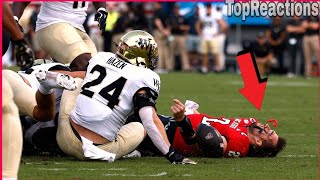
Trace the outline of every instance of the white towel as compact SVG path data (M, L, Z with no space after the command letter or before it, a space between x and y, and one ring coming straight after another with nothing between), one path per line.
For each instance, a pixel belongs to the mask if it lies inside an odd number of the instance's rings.
M82 147L84 152L84 156L90 159L97 160L102 160L106 161L110 163L114 161L115 159L116 154L105 151L101 149L94 145L93 146L93 142L87 139L86 138L81 136L82 142L83 143Z
M194 110L197 110L199 108L199 104L198 104L195 102L190 100L186 100L185 105L185 115L194 114Z

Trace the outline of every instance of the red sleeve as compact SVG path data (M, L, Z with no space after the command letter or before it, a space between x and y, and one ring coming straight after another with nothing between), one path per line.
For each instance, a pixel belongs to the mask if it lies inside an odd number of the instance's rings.
M225 157L244 157L246 156L248 152L250 147L250 143L248 138L246 134L246 129L244 128L238 128L238 130L241 129L241 131L238 131L234 129L229 129L228 133L226 135L228 143L227 144L227 148L225 153Z
M175 134L173 142L173 147L178 151L185 155L198 155L199 152L197 148L193 146L187 145L184 140L183 137L180 132L178 128L177 127ZM197 128L197 127L201 122L204 116L205 115L199 114L191 114L193 115L188 115L188 117L190 120L192 126L194 130L195 132Z

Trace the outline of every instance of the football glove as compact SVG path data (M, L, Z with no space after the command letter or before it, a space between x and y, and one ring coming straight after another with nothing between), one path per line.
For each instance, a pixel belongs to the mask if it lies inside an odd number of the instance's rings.
M192 159L186 158L182 155L174 150L172 146L170 146L169 151L165 156L172 164L197 164L196 162L191 160Z
M25 40L26 39L22 39L20 40L12 41L16 54L17 65L22 69L20 70L24 70L31 67L33 64L34 60L34 56L32 51Z
M101 9L100 7L95 15L94 20L98 22L100 29L102 32L103 33L105 32L107 17L108 17L108 13L105 8L101 7Z

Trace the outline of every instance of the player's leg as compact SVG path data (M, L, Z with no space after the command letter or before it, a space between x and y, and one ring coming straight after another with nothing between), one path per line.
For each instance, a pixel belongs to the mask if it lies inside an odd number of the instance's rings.
M177 36L178 40L177 38L178 41L177 44L178 42L178 49L181 59L181 63L182 67L181 67L183 71L189 71L190 69L189 59L187 54L186 43L186 35L181 35Z
M54 119L55 113L55 94L53 93L53 89L55 88L71 90L75 90L77 87L76 83L72 77L68 75L61 73L54 72L48 71L41 71L41 70L35 74L36 77L40 84L37 92L36 93L36 98L37 104L33 111L33 117L39 121L45 121Z
M317 70L319 71L320 66L319 57L319 35L313 35L312 37L311 35L311 39L312 47L311 45L312 49L311 47L313 53L312 53L317 61L318 65L317 63Z
M60 62L65 64L70 63L70 68L74 71L85 71L88 62L91 58L91 53L90 48L84 41L81 36L74 27L67 23L56 23L38 31L36 34L40 47L46 51L50 56Z
M220 64L220 68L221 70L225 70L225 55L224 51L225 47L225 43L226 35L224 34L219 34L217 37L218 52L219 56Z
M306 76L310 76L311 72L311 64L312 66L311 57L312 59L311 55L312 51L311 52L311 48L310 44L311 46L310 38L309 36L305 36L303 39L303 43L304 57L305 63L304 61L305 67L305 74Z
M54 74L54 76L46 76L46 74L41 74L45 81L42 83L43 85L40 84L38 91L32 88L24 82L23 78L18 74L10 70L3 70L2 73L3 77L7 79L9 83L13 90L14 96L14 101L18 107L21 114L27 115L31 116L38 121L46 121L54 119L55 105L55 96L53 92L52 88L61 88L66 89L74 88L73 79L69 77L65 77L65 75L60 74L59 76L55 76L59 73L49 73L50 75Z
M16 72L9 70L2 70L2 74L3 78L7 80L11 87L14 95L14 101L18 108L20 113L26 115L32 116L33 118L33 110L34 108L37 104L35 96L36 92L36 90L31 88L30 86L25 83L21 76L16 73Z
M138 122L134 122L127 124L122 127L121 128L116 138L116 139L109 143L103 145L99 145L98 147L108 152L116 154L116 158L114 159L118 159L131 152L137 148L140 143L141 143L145 136L145 132L144 128L142 124Z
M212 53L214 56L214 66L215 64L214 70L218 72L220 72L222 70L220 62L220 58L218 46L216 39L217 40L215 37L214 39L210 41L210 45L212 52Z
M77 29L77 31L80 36L83 40L84 42L87 46L88 47L91 54L93 56L97 54L97 49L95 45L88 35L88 34Z
M159 58L160 58L158 62L157 60L157 66L156 66L158 70L164 70L165 66L165 49L164 49L166 45L165 42L164 38L161 33L160 31L156 30L154 30L154 37L157 43L158 47ZM115 42L117 43L120 41Z
M12 180L17 179L20 161L22 150L22 131L19 116L18 109L13 100L13 93L9 83L4 77L2 80L2 94L4 95L2 101L2 159L2 163L3 167L2 172L2 178L5 180Z
M83 41L86 45L88 48L90 53L83 53L78 56L71 62L70 67L72 71L77 71L81 70L82 71L86 71L86 69L88 62L91 58L93 56L96 54L97 54L97 50L95 46L95 45L87 34L81 31L76 29L77 33L79 34Z
M58 124L57 137L56 135L58 145L63 152L67 154L75 157L79 159L84 160L85 158L82 147L82 143L72 130L69 119L69 116L71 112L75 106L77 97L80 93L80 88L76 89L78 90L73 91L69 91L65 90L62 95L60 105ZM79 78L75 78L75 80L78 86L82 85L83 80Z
M202 73L206 73L208 72L209 64L209 57L208 53L209 51L208 42L206 40L202 40L201 42L201 46L202 60L202 64L201 71Z

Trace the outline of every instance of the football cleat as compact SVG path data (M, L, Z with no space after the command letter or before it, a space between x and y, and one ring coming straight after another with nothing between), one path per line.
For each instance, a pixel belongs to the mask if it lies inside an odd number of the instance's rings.
M52 89L56 88L60 89L64 89L68 90L73 91L77 89L77 85L75 81L71 76L66 74L49 71L39 70L35 75L40 84L44 87L48 89Z
M176 161L171 164L190 164L195 165L198 163L188 158L185 158L181 161L183 162L176 162Z
M137 150L135 150L130 153L122 157L122 158L126 159L131 158L137 158L141 157L141 153Z

